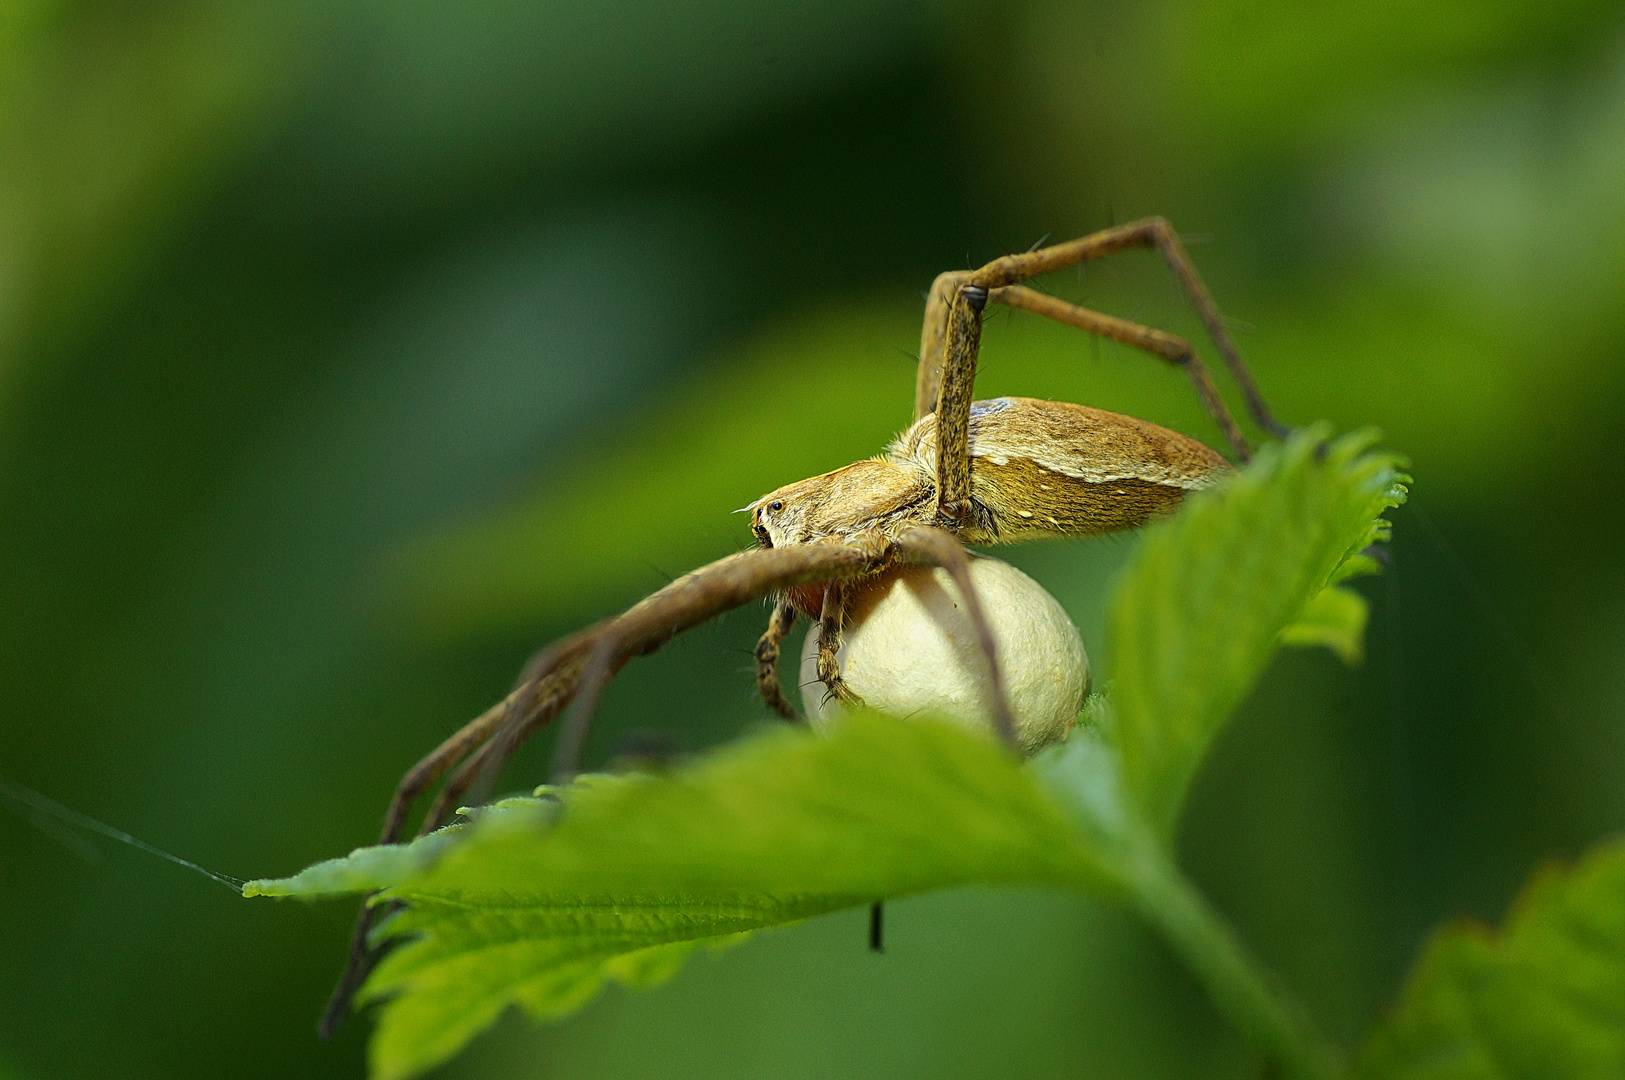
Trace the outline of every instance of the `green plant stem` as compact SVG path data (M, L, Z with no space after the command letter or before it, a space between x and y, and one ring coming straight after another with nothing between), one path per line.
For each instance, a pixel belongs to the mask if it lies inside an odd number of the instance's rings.
M1288 1075L1309 1080L1334 1080L1347 1074L1343 1054L1318 1030L1308 1015L1277 988L1255 959L1249 955L1219 915L1149 836L1133 845L1122 868L1135 908L1157 928L1206 988L1220 1010L1256 1050L1279 1063Z

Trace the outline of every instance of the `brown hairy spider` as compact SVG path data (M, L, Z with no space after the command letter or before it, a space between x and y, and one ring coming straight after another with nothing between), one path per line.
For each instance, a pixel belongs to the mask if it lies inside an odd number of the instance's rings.
M1245 396L1250 414L1263 430L1278 437L1287 431L1267 410L1208 293L1168 221L1152 217L936 278L926 303L912 425L878 457L779 488L747 506L760 548L730 555L679 578L624 612L551 644L528 664L512 693L443 742L402 777L389 807L379 843L397 842L415 798L460 762L425 815L419 836L440 827L474 790L489 783L524 739L568 708L553 760L555 780L574 774L592 712L607 681L633 657L652 653L678 634L754 599L775 598L770 623L754 651L762 701L788 721L798 716L781 691L777 671L780 646L801 614L819 623L818 677L841 700L855 703L836 666L844 609L853 591L906 564L940 566L954 578L987 660L997 728L1013 745L1014 731L992 636L970 579L965 544L986 545L1053 536L1095 535L1135 528L1175 506L1187 491L1211 485L1228 467L1224 458L1197 440L1141 420L1078 405L1021 398L972 402L983 311L990 302L1034 312L1146 352L1183 367L1240 461L1248 460L1249 447L1190 343L1173 335L1067 303L1018 284L1030 278L1132 248L1155 248L1164 257ZM366 942L381 909L364 905L352 943L352 954L319 1028L325 1038L342 1021L352 996L382 954Z

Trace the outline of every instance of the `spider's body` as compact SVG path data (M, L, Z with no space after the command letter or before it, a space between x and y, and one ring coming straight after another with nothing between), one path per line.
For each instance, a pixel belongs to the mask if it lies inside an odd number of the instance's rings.
M753 532L764 549L877 535L894 540L915 527L943 526L965 544L987 545L1066 535L1093 535L1135 528L1175 506L1187 491L1208 486L1229 466L1223 457L1195 439L1141 420L1079 405L1014 396L973 403L970 409L968 448L972 463L970 509L955 523L938 519L936 417L928 414L899 436L881 456L776 489L749 505ZM808 585L785 590L792 606L812 619L822 616L824 586Z
M555 775L573 774L593 707L605 682L633 657L654 651L673 636L745 603L773 597L773 616L755 651L758 686L765 705L789 720L797 716L779 689L779 646L802 614L818 621L818 674L831 694L852 701L836 664L845 606L853 588L903 564L939 565L953 576L986 660L996 725L1012 746L1016 735L989 626L973 587L963 544L983 545L1062 535L1089 535L1135 528L1175 506L1188 491L1212 484L1227 467L1224 459L1197 440L1137 419L1078 405L1011 397L972 403L983 311L989 302L1022 309L1149 353L1184 369L1238 459L1247 460L1248 445L1189 341L1069 303L1020 284L1029 279L1134 248L1154 249L1168 264L1243 393L1255 422L1273 436L1287 431L1270 416L1179 238L1163 218L1151 218L937 277L927 296L912 424L881 456L772 491L748 507L760 548L730 555L679 578L619 615L560 640L536 657L510 695L446 740L403 777L387 814L381 844L397 841L416 797L458 763L424 819L424 833L445 822L482 778L492 780L522 739L569 708L555 751ZM335 1028L380 951L368 945L368 933L381 906L362 908L349 962L321 1025L325 1034Z

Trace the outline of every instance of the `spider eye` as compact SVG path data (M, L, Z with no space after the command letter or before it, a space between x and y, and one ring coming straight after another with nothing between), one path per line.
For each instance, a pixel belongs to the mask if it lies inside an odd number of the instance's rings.
M784 503L780 500L775 500L766 506L766 510L770 513L777 513L783 509Z

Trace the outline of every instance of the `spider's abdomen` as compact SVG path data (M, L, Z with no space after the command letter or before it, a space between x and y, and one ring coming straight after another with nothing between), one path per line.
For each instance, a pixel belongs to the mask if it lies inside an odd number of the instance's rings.
M1174 507L1188 491L1210 486L1229 466L1221 456L1195 439L1134 418L1074 404L1012 397L972 403L970 425L972 513L958 533L963 541L974 544L1008 542L1045 536L1098 534L1136 528ZM924 417L894 442L887 453L891 460L936 473L935 415Z

